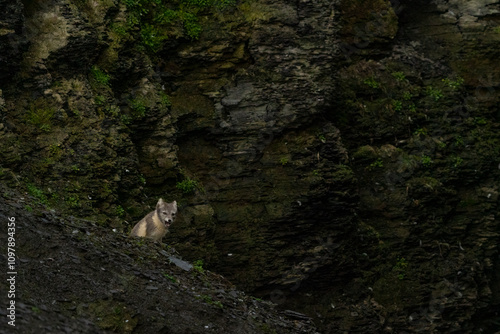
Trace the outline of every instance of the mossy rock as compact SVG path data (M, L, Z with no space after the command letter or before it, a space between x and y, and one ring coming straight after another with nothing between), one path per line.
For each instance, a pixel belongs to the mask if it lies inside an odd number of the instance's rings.
M379 158L379 154L376 148L372 146L368 145L366 145L359 147L353 154L353 158L357 161L362 161L360 162L366 161L377 160L375 159Z
M108 300L102 300L89 304L88 309L83 311L85 313L90 313L92 317L97 319L97 324L103 329L123 333L131 333L137 325L138 319L132 317L132 313L125 304L116 301Z

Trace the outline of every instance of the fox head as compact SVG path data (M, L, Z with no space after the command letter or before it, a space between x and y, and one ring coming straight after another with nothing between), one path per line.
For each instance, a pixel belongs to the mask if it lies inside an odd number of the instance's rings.
M161 200L161 197L157 203L156 208L157 214L160 219L165 225L166 228L170 228L169 227L173 222L176 216L177 210L177 205L176 201L169 203L164 202L162 198Z

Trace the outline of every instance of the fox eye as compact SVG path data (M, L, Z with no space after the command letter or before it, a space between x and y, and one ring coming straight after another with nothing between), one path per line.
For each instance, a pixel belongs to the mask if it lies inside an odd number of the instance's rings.
M175 216L176 215L175 211L173 214L172 212L172 216Z
M167 212L165 211L161 212L166 215L167 215Z

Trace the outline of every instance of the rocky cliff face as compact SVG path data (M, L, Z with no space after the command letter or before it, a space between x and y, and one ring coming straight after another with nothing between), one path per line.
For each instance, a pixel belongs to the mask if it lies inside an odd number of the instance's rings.
M12 187L22 188L43 203L60 211L126 231L163 195L182 204L181 214L168 239L183 256L200 259L239 286L284 306L293 306L315 317L324 332L347 331L356 332L379 331L440 332L493 330L498 317L494 307L500 303L498 279L498 184L500 157L498 98L499 78L498 53L500 5L495 1L306 1L286 3L275 0L245 2L195 11L202 31L198 39L190 40L196 30L175 7L168 9L184 22L155 26L157 8L142 8L142 19L133 15L141 2L59 0L42 4L37 1L0 2L8 15L3 19L0 42L9 55L2 58L2 117L0 127L1 178ZM167 29L170 39L154 39Z

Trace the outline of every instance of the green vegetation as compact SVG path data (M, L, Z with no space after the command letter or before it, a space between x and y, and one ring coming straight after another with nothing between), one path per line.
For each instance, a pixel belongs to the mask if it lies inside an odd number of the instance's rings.
M114 105L107 107L105 111L108 115L115 117L120 116L121 121L125 124L129 124L135 121L143 119L151 109L154 105L154 97L152 97L150 102L145 96L137 96L139 97L130 98L128 101L128 105L131 110L127 113L120 114L122 113L119 107Z
M203 267L203 260L200 259L193 262L193 269L197 272L201 274L204 274L205 271Z
M289 161L287 157L281 157L279 161L282 166L283 166L287 165Z
M176 279L172 276L166 273L163 273L163 276L169 280L174 283L178 283Z
M120 37L123 38L127 37L128 34L126 26L120 23L113 23L110 28L112 32L113 32Z
M465 146L464 140L462 136L457 136L455 139L455 145L458 146Z
M324 134L322 133L317 133L317 138L323 143L327 142L326 141L326 138Z
M220 308L223 308L223 304L219 301L214 301L211 296L207 295L201 295L198 297L197 298L201 299L208 304L216 306Z
M390 74L395 78L395 79L399 81L403 81L406 80L406 77L404 73L402 72L394 72Z
M417 128L419 129L415 130L414 135L417 136L421 136L419 135L426 136L428 133L426 128L425 128Z
M408 101L412 99L413 98L413 94L409 91L404 91L403 94L403 99L406 101Z
M141 119L145 116L147 111L146 102L144 99L140 98L134 98L129 101L129 105L132 111L132 115L133 119Z
M384 166L383 161L383 160L379 158L380 159L378 159L372 163L370 164L370 168L382 168Z
M103 300L98 300L98 301L88 304L88 311L92 317L96 318L98 326L105 330L123 333L130 332L130 328L134 328L136 325L138 320L129 312L126 305L117 301Z
M53 117L55 112L55 108L47 104L47 102L41 99L37 99L34 103L30 105L28 112L26 116L26 121L31 124L37 127L44 132L50 132L51 128L51 121Z
M198 23L198 19L196 15L188 12L186 13L181 13L183 14L179 16L183 20L185 29L188 36L192 39L198 39L202 29L201 25Z
M455 90L458 89L463 86L464 82L464 79L460 77L458 77L454 80L448 79L449 78L442 79L442 82L446 84L445 85Z
M408 111L412 113L415 113L416 111L416 105L414 103L410 103L408 106Z
M160 93L160 103L163 107L167 107L171 106L171 103L170 98L167 94L162 91Z
M94 102L96 106L98 106L97 110L101 113L108 109L108 100L112 95L110 83L111 76L106 73L102 70L95 64L90 70L89 79L89 83L94 93Z
M98 66L95 65L91 68L91 72L90 70L93 79L99 84L104 86L108 86L109 85L109 81L111 77L100 69Z
M31 183L27 183L26 186L28 193L32 196L39 200L41 204L47 205L48 204L48 200L46 195L44 194L42 190L38 188L34 185Z
M370 77L366 79L362 82L366 85L369 86L369 87L374 89L379 88L379 83L376 81L374 77Z
M477 117L474 119L474 123L477 125L484 125L488 124L487 118L486 120L484 117Z
M101 95L98 95L94 97L94 103L97 105L102 105L106 102L106 98L105 97Z
M162 48L164 40L168 37L160 32L159 28L152 25L146 23L140 30L140 34L143 45L149 50L153 52L158 52Z
M127 9L127 26L115 25L113 27L115 33L120 36L126 36L127 31L131 31L138 30L142 46L147 51L153 53L159 52L162 48L166 40L171 36L180 37L184 35L192 40L198 39L203 29L200 18L201 14L206 14L210 11L223 11L236 4L236 0L176 0L172 1L156 0L122 0ZM181 27L182 32L179 31Z
M176 188L180 190L185 194L188 194L193 192L199 187L197 181L189 178L190 177L186 177L184 180L176 183Z
M51 156L60 156L62 151L61 147L59 145L53 144L49 146L49 152Z
M462 165L463 161L463 159L461 157L457 156L455 158L454 156L453 163L453 167L456 168L460 167Z
M403 280L406 276L407 272L407 269L409 264L405 258L399 258L396 263L394 267L393 266L393 271L396 272L397 276L397 277L399 280Z
M431 158L431 157L424 155L422 155L421 158L421 162L424 167L429 167L431 166L433 162Z
M398 100L393 100L392 104L393 106L394 111L401 111L403 108L403 102Z
M106 109L106 113L112 116L118 117L119 116L124 124L128 124L143 119L150 111L169 107L171 104L169 96L162 91L150 91L143 94L138 94L128 99L129 112L121 114L120 108L114 105L110 106Z
M121 217L123 217L125 215L125 211L123 207L121 205L117 205L115 210L116 214L116 216Z
M80 199L78 195L72 195L68 197L67 197L65 201L67 205L71 208L79 208L80 206Z
M436 101L440 100L444 95L440 89L433 88L432 86L428 86L426 89L426 91L427 95L434 99Z

